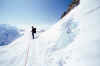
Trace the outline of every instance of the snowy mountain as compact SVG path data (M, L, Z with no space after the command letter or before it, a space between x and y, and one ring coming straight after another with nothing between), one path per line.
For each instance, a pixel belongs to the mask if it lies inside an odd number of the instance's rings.
M6 46L0 47L0 66L8 66L6 65L13 66L100 66L100 62L99 64L100 58L99 46L100 41L100 37L99 36L100 32L98 28L100 27L100 21L99 17L100 12L99 3L100 1L98 0L80 0L80 5L74 8L70 13L66 15L55 24L48 30L42 33L41 33L39 37L33 40L32 37L30 30L32 28L25 29L24 36L21 37L12 43Z
M21 36L17 28L16 27L5 24L0 24L0 46L6 45L10 43L16 39L20 36Z
M99 64L100 58L100 54L99 49L100 51L100 44L99 46L100 42L100 37L99 33L100 35L100 29L99 31L100 25L100 18L99 20L100 14L100 0L80 0L80 5L72 11L75 13L73 16L74 19L79 21L80 23L80 27L79 25L80 29L80 33L79 37L74 41L76 42L73 42L69 48L73 48L71 49L72 51L72 61L69 65L68 63L67 66L100 66L100 62Z
M63 58L60 57L64 54L57 56L56 52L57 53L61 52L61 50L65 48L71 43L72 43L73 40L74 42L75 37L78 35L79 29L77 28L78 24L78 22L72 22L72 19L70 15L65 21L65 19L61 19L58 23L54 25L48 30L40 34L39 38L37 38L33 40L32 37L31 32L29 28L28 29L26 28L24 32L24 36L21 37L12 43L7 46L0 47L1 50L0 51L1 54L0 55L1 58L0 59L1 62L0 63L1 66L7 66L5 65L16 66L31 66L29 65L36 66L44 66L49 65L47 66L51 66L55 65L54 66L58 65L62 62ZM68 57L68 55L64 55L64 58L67 57ZM5 53L3 52L6 51Z

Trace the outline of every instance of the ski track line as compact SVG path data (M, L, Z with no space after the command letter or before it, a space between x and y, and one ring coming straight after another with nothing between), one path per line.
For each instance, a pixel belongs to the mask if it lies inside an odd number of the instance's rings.
M25 64L24 66L27 66L29 56L30 46L31 44L29 40L27 44L29 45L28 46L26 49L26 53ZM34 39L31 40L34 41ZM28 43L29 43L30 44L28 44Z
M29 44L27 49L26 52L25 64L24 66L28 66L27 65L29 54L30 44Z

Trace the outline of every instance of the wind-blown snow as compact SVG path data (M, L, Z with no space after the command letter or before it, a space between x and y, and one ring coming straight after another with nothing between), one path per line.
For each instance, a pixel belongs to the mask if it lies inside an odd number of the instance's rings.
M40 34L39 38L37 38L33 40L32 37L30 30L26 29L25 32L24 36L18 39L11 44L7 46L1 47L0 48L0 66L8 66L6 65L13 66L100 66L100 62L99 64L100 58L99 46L100 40L99 36L100 32L99 29L100 21L99 17L100 11L98 2L100 2L99 0L81 0L81 2L79 6L74 8L71 12L62 19L57 22L57 24L53 25L50 29Z

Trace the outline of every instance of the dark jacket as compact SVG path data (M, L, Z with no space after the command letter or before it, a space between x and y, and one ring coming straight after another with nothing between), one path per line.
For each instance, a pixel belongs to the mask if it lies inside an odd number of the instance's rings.
M32 33L36 33L36 28L32 28Z

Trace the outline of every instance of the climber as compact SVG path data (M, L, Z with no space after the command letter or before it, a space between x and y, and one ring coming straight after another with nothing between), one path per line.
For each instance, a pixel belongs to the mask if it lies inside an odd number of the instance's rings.
M36 27L35 29L33 25L32 28L32 35L34 40L34 33L36 33Z

